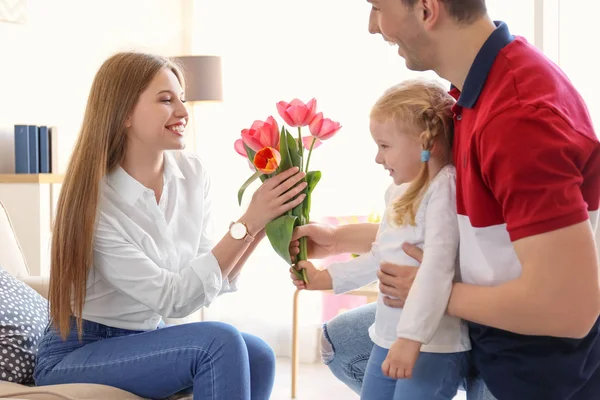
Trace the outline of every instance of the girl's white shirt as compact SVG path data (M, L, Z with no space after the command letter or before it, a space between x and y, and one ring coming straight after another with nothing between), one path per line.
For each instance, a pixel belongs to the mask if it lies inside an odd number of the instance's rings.
M458 263L459 233L456 206L456 170L451 164L441 170L431 182L424 195L417 212L415 226L408 225L396 226L392 223L391 204L405 192L409 184L391 185L385 194L386 210L370 252L348 261L329 265L328 270L332 276L334 292L340 294L356 289L376 281L380 263L384 261L399 265L420 267L403 309L387 307L383 301L385 295L378 295L375 323L369 329L370 336L374 343L383 348L389 348L399 337L423 342L422 352L445 353L466 351L471 349L467 325L460 319L445 314L453 283L459 274ZM411 243L424 250L424 258L420 266L417 261L408 256L401 247L404 242Z

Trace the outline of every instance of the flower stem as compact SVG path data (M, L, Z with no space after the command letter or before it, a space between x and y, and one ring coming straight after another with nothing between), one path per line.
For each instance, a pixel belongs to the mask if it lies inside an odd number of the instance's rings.
M305 173L308 173L308 169L312 152L314 145L316 142L317 138L313 137L313 138L309 151L305 168Z
M304 148L301 131L301 127L299 125L298 130L298 145L299 153L301 161L300 169L307 173L308 171L308 162L310 161L310 157L312 149L312 144L309 153L306 165L304 163ZM307 238L303 236L300 240L300 252L297 259L299 261L309 260L308 259ZM304 217L305 212L306 202L306 198L301 205L299 219L299 225L303 225L307 223L308 219ZM301 274L296 271L299 276L304 282L308 283L308 279L306 274L306 270L302 269ZM304 169L301 167L304 165ZM304 177L303 181L306 179ZM314 140L313 143L314 146Z
M303 162L303 156L304 150L302 138L301 133L301 128L302 127L298 126L298 146L300 158L301 158ZM302 171L302 168L301 169Z

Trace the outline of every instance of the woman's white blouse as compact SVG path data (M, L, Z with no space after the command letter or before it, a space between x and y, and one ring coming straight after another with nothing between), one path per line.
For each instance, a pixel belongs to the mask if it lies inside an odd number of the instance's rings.
M175 318L184 317L209 304L221 293L236 290L235 279L230 285L227 279L223 280L218 262L211 251L214 245L211 218L210 179L198 156L178 151L165 153L163 192L158 205L153 190L148 189L132 177L119 166L104 178L102 184L94 242L94 262L88 277L86 298L82 315L84 319L119 328L134 330L150 330L156 328L162 317Z

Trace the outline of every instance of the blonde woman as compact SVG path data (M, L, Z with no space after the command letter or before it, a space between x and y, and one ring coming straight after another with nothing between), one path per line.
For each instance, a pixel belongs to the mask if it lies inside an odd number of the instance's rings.
M265 224L302 201L302 184L291 189L304 175L291 169L267 181L256 191L248 208L218 243L214 244L211 229L211 183L206 167L197 156L179 151L184 148L183 133L189 117L185 107L184 80L179 68L167 58L147 54L119 53L108 59L97 72L90 92L82 128L68 168L59 201L52 242L50 293L51 323L41 341L34 376L37 385L84 382L111 385L147 398L163 398L180 391L193 390L194 399L269 399L274 377L274 354L266 343L227 324L216 322L191 323L172 327L160 327L162 317L183 317L209 304L222 293L235 290L237 279L246 260L263 237Z
M344 293L375 281L382 261L398 264L419 265L402 251L402 244L408 242L425 249L427 256L421 265L414 284L403 309L389 307L384 304L384 295L379 294L375 321L368 331L374 346L369 359L361 392L361 400L407 399L452 400L468 372L470 343L466 324L460 319L444 315L456 273L459 238L456 209L455 168L450 162L453 125L451 108L455 101L442 87L434 83L416 80L404 82L388 90L372 107L370 129L378 150L375 161L388 171L393 180L385 195L387 208L370 252L349 261L331 265L327 270L318 270L309 262L299 262L298 268L306 268L309 282L307 286L293 278L298 287L316 290L333 288L336 293Z

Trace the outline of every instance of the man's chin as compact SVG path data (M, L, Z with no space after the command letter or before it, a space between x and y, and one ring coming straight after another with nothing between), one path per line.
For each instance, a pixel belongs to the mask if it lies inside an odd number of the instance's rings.
M423 64L415 62L413 60L400 56L405 60L405 64L406 68L412 71L419 72L423 72L431 70L431 68L427 68L423 66Z

